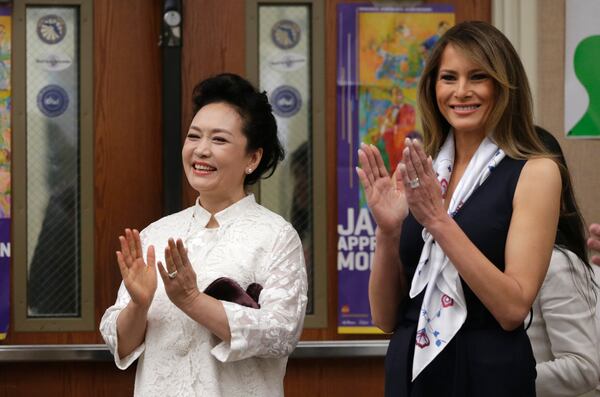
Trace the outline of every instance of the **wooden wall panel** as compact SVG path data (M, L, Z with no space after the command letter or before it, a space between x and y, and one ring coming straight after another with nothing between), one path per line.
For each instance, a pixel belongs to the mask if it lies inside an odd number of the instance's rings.
M480 20L488 22L491 22L491 0L455 0L435 1L429 0L424 3L445 4L449 4L454 5L456 17L456 22L459 22L473 20Z
M333 359L301 359L291 360L288 364L285 382L285 397L325 396L330 397L377 396L383 396L384 392L383 371L383 358Z
M72 397L131 397L133 393L133 382L135 369L131 368L125 371L117 370L114 366L107 363L58 363L0 363L0 397L45 397L49 396Z
M127 1L95 0L95 96L95 127L96 131L95 150L96 165L95 174L95 247L96 307L97 325L106 308L114 302L121 279L115 256L118 245L117 237L125 227L141 229L162 215L162 119L161 115L162 89L161 50L158 46L162 9L162 0L141 0Z

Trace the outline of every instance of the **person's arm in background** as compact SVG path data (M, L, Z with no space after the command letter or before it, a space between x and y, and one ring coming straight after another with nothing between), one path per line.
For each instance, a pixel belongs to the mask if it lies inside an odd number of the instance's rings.
M595 223L591 224L589 228L590 236L587 242L588 248L597 252L595 253L600 253L600 224ZM600 266L600 255L595 255L591 257L591 262L595 264Z

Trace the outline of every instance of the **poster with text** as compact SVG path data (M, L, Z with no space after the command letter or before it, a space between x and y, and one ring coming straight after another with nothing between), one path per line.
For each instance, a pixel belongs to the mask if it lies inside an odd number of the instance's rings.
M357 152L360 142L377 146L382 154L388 170L394 169L400 160L405 138L421 138L420 127L418 122L416 100L417 84L428 55L439 38L454 22L453 7L445 5L425 6L378 6L355 4L339 4L338 8L337 121L338 244L337 255L338 285L338 333L380 333L372 324L368 298L368 282L375 245L375 223L370 214L356 174Z
M566 0L565 35L565 130L568 138L600 138L600 73L598 67L600 63L600 1L594 0Z

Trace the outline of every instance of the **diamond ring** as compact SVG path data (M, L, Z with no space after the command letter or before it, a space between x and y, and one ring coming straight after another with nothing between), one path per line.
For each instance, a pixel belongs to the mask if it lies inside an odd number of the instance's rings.
M170 273L168 273L168 277L171 279L175 279L177 275L178 271L176 270Z
M415 189L419 187L420 186L420 182L418 177L415 178L409 181L409 186L413 189Z

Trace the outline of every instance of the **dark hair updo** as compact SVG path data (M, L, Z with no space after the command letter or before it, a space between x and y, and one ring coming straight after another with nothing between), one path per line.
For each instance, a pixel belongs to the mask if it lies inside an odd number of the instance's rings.
M204 106L214 103L225 103L232 106L239 114L243 122L242 131L247 139L247 152L252 152L262 147L263 151L261 161L255 170L250 174L245 176L244 185L252 185L262 178L268 178L273 174L278 164L285 157L285 152L278 137L276 121L272 113L272 109L265 92L260 92L249 82L236 74L224 73L202 81L194 88L192 98L194 106L194 115Z

